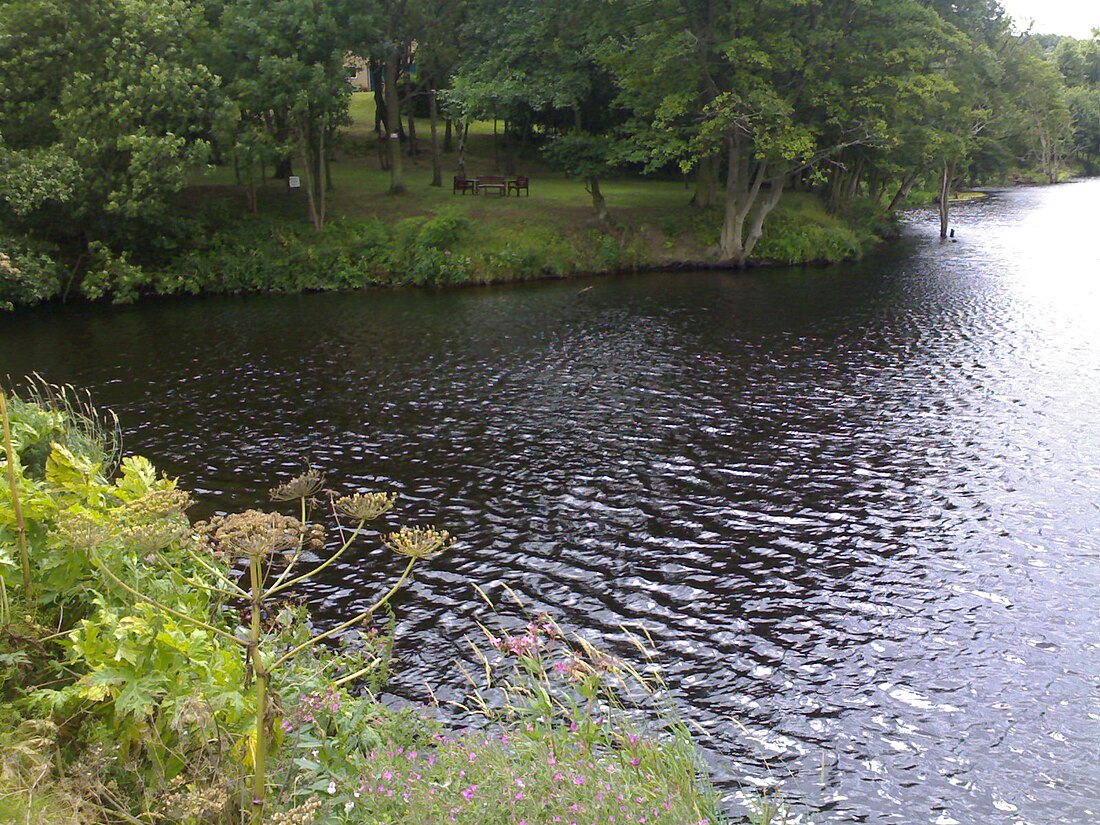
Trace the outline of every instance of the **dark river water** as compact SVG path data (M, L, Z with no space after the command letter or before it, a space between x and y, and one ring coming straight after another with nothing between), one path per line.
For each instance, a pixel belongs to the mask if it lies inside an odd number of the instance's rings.
M153 302L134 308L75 307L0 317L0 373L29 373L85 387L121 416L128 450L146 455L197 493L204 512L264 504L267 489L308 462L326 472L331 486L397 489L402 520L443 525L461 539L454 552L423 567L401 603L398 694L423 700L428 681L446 695L460 684L451 664L485 612L470 583L499 597L503 583L602 646L629 653L620 625L644 625L659 645L680 711L710 734L700 742L731 807L740 792L771 781L817 822L1069 824L1100 822L1100 222L1100 181L1007 192L957 211L957 243L940 243L931 215L914 216L905 239L858 265L808 270L657 274L495 288ZM369 544L308 594L325 616L363 605L399 564Z

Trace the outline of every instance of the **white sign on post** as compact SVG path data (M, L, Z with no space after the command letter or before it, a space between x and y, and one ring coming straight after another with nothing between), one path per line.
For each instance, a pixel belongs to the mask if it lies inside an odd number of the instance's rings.
M288 181L288 187L291 189L301 189L301 180L299 176L289 176Z

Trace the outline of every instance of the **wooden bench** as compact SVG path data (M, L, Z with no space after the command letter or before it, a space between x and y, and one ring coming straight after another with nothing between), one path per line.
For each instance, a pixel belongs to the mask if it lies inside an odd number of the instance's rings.
M505 196L507 192L508 181L503 177L490 175L491 176L482 176L477 179L477 187L475 191L479 193L483 191L498 191L501 196Z
M477 179L469 179L461 175L455 175L453 181L453 190L452 194L460 192L464 195L468 190L476 194L478 190L478 183Z

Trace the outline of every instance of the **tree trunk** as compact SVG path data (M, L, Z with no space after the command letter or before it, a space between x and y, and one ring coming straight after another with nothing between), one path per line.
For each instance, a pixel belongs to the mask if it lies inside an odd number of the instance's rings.
M431 186L442 187L442 171L438 129L438 119L436 93L435 89L429 89L428 94L428 101L430 121L432 156L432 168L433 172Z
M720 251L722 258L739 268L744 267L761 236L765 220L781 198L786 174L772 172L768 196L761 201L759 197L768 169L767 161L755 161L750 147L741 146L741 136L736 133L728 138L728 165L723 222L720 239ZM746 221L749 225L747 238L745 234Z
M595 211L600 224L606 230L610 228L610 221L605 199L601 192L598 177L593 175L586 178L586 190L590 193Z
M768 214L775 208L783 194L785 179L785 175L774 175L769 183L770 188L766 197L758 201L751 219L749 233L746 240L744 256L746 262L763 234L763 224Z
M893 213L898 207L908 196L920 175L919 171L915 171L906 178L893 197L887 209L888 213Z
M395 47L388 56L385 68L385 86L386 112L389 131L387 140L389 149L388 155L391 177L390 194L403 194L406 190L403 178L403 161L400 145L399 125L400 121L400 109L397 82L399 55Z
M389 132L386 110L387 106L384 91L385 81L383 68L378 65L378 61L372 60L368 63L375 104L375 126L374 131L379 134L388 134Z
M321 129L317 138L313 139L311 134L312 129L307 126L303 128L301 140L301 157L305 179L304 181L311 223L316 231L320 231L324 227L325 213L325 193L323 183L323 174L324 128Z
M466 172L465 159L465 152L468 133L468 124L461 120L457 126L457 161L458 171L460 175L465 176Z
M718 155L711 155L702 159L697 167L694 192L691 202L691 206L699 208L709 208L715 205L717 201L719 167L720 163Z
M443 146L443 152L448 153L453 152L453 141L452 132L453 126L451 118L447 118L445 122L445 132Z
M498 140L498 121L496 117L494 117L493 124L493 134L494 172L500 173L499 143Z
M504 170L506 175L515 175L515 159L512 133L514 128L512 122L505 120L503 126L504 162Z
M861 156L856 162L845 194L847 202L851 202L859 193L864 164L864 160Z
M419 149L417 137L415 118L413 107L412 92L405 99L405 106L407 113L407 121L408 125L407 136L407 153L410 158L416 158L419 154Z
M326 127L322 126L319 131L318 139L319 143L315 157L314 177L318 207L318 229L323 228L326 218L327 196L323 177L327 163L326 134Z
M331 192L335 191L334 183L331 166L332 156L332 150L330 149L324 152L324 166L325 186L326 192ZM325 136L327 145L331 147L334 146L336 135L336 127L330 126L325 128Z
M943 167L939 199L940 235L941 239L945 239L948 237L950 182L951 178L950 169L950 165L945 159Z

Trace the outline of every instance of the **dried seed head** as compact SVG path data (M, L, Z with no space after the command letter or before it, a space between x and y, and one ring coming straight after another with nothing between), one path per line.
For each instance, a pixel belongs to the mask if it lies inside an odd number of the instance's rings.
M335 507L338 512L353 519L369 521L377 518L393 509L396 499L396 493L357 493L350 496L343 496L335 499Z
M297 536L288 534L278 529L260 529L231 539L230 544L237 555L242 555L250 558L257 557L263 559L291 549L297 546Z
M287 811L271 813L269 819L270 825L311 825L322 805L321 800L315 795L302 804Z
M98 547L112 540L117 535L111 526L100 523L86 513L78 510L62 511L58 516L56 526L53 532L63 543L75 549L88 550Z
M186 537L189 532L189 525L164 521L156 521L147 523L134 525L124 528L121 535L126 544L139 553L145 553L159 551Z
M174 818L178 817L186 821L207 820L223 813L231 797L230 792L223 781L215 780L215 784L205 784L201 782L189 782L185 781L170 783L171 792L162 798L161 803L162 810Z
M387 547L399 554L417 559L427 559L446 551L453 543L449 533L432 527L402 527L401 529L388 535L384 541Z
M263 557L297 547L300 540L304 542L307 549L318 549L323 546L323 529L312 524L305 531L299 519L277 513L267 513L255 510L249 510L245 512L213 517L209 521L196 523L194 530L207 541L213 554L217 557L256 556Z
M324 475L319 471L309 467L306 472L270 490L270 498L275 501L289 501L312 497L322 488L324 481Z

